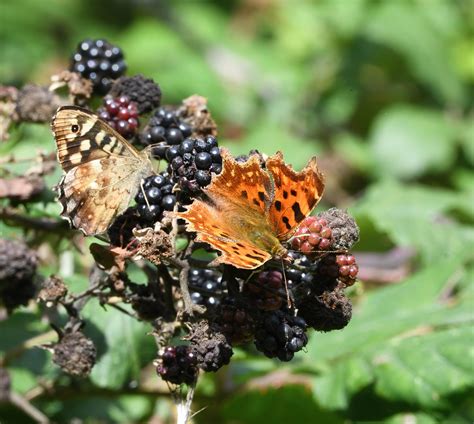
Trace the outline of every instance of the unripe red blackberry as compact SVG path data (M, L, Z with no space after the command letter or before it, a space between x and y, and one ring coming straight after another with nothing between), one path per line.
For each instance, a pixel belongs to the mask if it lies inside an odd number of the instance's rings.
M113 45L104 39L91 40L87 38L78 44L76 52L73 54L70 66L71 71L79 73L85 78L91 80L94 86L94 91L100 94L104 94L108 92L112 85L112 81L125 73L126 67L122 51L119 47Z
M182 345L180 346L169 346L165 348L158 365L156 369L158 375L164 380L174 384L186 384L191 385L196 381L199 371L197 367L197 358L191 347Z
M63 335L58 343L54 346L53 357L53 362L60 367L66 373L79 377L85 377L89 375L95 363L97 352L93 342L80 331L73 332L67 332Z
M355 258L352 254L330 254L323 258L322 258L318 266L316 274L316 279L321 282L333 280L333 281L337 280L343 283L347 286L350 286L354 284L356 280L358 272L358 267Z
M315 252L330 250L332 246L332 231L328 224L327 220L323 218L319 218L315 216L311 216L304 219L293 236L291 242L292 248L305 254L309 254Z
M177 201L176 196L173 192L174 183L166 172L151 176L144 180L143 185L143 190L140 188L135 198L137 205L138 213L145 223L152 224L160 220L164 211L172 211Z
M245 284L243 292L247 299L257 307L262 310L267 311L279 310L286 300L286 296L282 272L275 270L261 271L256 277L250 280Z
M276 357L282 361L290 361L296 352L300 351L307 344L308 340L306 333L307 324L303 318L294 316L288 311L279 311L270 312L264 313L263 318L259 320L255 335L255 344L256 348L270 358Z
M36 290L34 282L37 264L37 258L35 252L31 250L23 242L0 238L0 302L10 311L18 306L27 304L29 300L33 298Z
M158 107L159 107L161 99L161 90L158 84L151 79L147 78L139 74L131 77L126 77L124 76L115 81L109 93L112 97L117 98L123 96L127 96L132 101L136 103L139 114L147 113Z
M131 101L129 97L123 95L117 98L114 98L110 96L105 97L103 106L97 110L98 116L113 128L120 134L127 139L132 139L136 133L139 125L137 104L135 102Z

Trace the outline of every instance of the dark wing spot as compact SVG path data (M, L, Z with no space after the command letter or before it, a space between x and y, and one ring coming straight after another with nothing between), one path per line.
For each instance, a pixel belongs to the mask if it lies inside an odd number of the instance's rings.
M245 246L241 243L240 244L239 242L235 244L241 248L244 248Z
M240 250L238 246L232 245L231 248L236 252L238 252Z
M256 256L261 258L262 260L264 257L264 255L260 252L256 250L252 250L252 254L253 252Z
M282 207L282 205L280 201L278 199L274 204L277 211L280 212Z
M243 190L241 193L241 197L245 198L246 199L248 198L248 194L247 191Z
M77 133L79 130L79 125L75 124L74 123L71 127L71 131L74 133Z
M260 202L256 199L253 199L253 203L257 206L260 206Z
M290 230L292 228L290 224L289 225L289 221L288 217L284 216L282 219L283 222L288 230Z
M286 199L288 198L288 192L285 190L283 190L283 198Z
M296 202L292 205L292 209L293 211L295 216L295 220L298 222L302 221L305 217L305 216L301 211L300 206L298 202Z
M296 197L297 193L296 190L292 189L291 188L290 192L292 196Z
M263 259L263 257L261 256L256 256L249 254L244 255L248 258L259 261L262 261Z
M260 191L259 190L258 195L259 199L263 202L265 199L265 193Z

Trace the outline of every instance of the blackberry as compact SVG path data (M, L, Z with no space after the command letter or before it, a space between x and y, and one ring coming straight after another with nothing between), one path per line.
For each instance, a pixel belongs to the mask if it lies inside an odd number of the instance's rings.
M232 347L227 338L224 334L219 326L215 324L209 324L205 319L192 326L189 337L193 350L197 357L197 361L198 367L207 372L215 372L223 366L228 364L233 353Z
M257 277L250 280L245 284L243 291L244 295L258 308L265 311L271 311L280 309L286 300L286 296L282 272L274 270L260 272Z
M297 302L298 314L303 317L309 326L318 331L328 331L341 329L345 327L351 319L352 313L352 306L350 301L344 294L341 288L337 287L334 291L326 291L319 295L311 295L301 299Z
M221 296L225 286L222 280L222 277L220 273L211 269L199 269L195 268L190 270L188 276L188 282L191 294L191 298L194 303L206 306L208 308L213 308L219 305Z
M307 344L308 340L306 333L307 324L303 318L291 315L288 311L280 311L268 312L264 314L258 325L255 335L255 344L256 348L270 358L276 357L282 361L290 361L296 352L300 351Z
M294 289L303 286L311 285L314 280L314 270L317 263L313 261L305 255L301 253L297 252L291 252L291 251L287 254L293 259L293 263L285 269L286 277L290 286Z
M97 353L93 342L80 331L76 331L74 332L67 332L63 335L58 343L53 347L53 362L61 368L66 373L79 377L85 377L89 375L95 363Z
M143 181L143 189L139 190L135 198L137 205L138 214L142 217L145 223L154 223L161 219L164 211L172 211L177 201L176 196L173 192L173 183L169 175L165 172L156 175L150 176Z
M38 294L37 298L50 305L54 305L60 300L64 298L67 295L68 291L67 287L62 279L56 276L52 275L43 281L40 292Z
M216 314L216 319L220 325L222 331L232 342L232 344L239 344L247 342L252 339L254 332L254 320L248 309L248 304L240 304L233 298L227 298L220 306Z
M27 304L29 300L34 297L36 290L34 281L36 273L37 259L35 252L31 250L22 242L0 238L0 302L10 311L18 306Z
M163 315L164 307L163 302L156 296L160 297L160 293L157 293L153 286L148 285L129 283L128 285L133 293L129 297L131 305L141 320L148 321L153 321Z
M140 74L130 77L126 77L124 76L115 81L111 89L109 94L114 97L127 96L132 101L136 103L139 114L147 113L160 106L161 98L161 90L158 84L151 79L147 78Z
M113 98L112 96L106 96L104 100L104 105L100 108L97 111L98 116L125 138L130 139L136 134L139 125L137 105L135 102L131 101L129 97L123 95L117 98Z
M181 120L177 111L169 108L161 107L154 114L150 119L140 137L140 141L143 145L147 146L151 144L155 144L160 143L160 146L155 147L152 152L157 159L164 159L168 146L178 145L185 139L192 134L192 127Z
M172 146L167 149L166 154L166 158L170 164L171 171L174 178L185 193L192 195L198 194L202 188L210 184L213 174L219 174L222 170L222 159L216 137L209 136L204 139L198 138L194 139L190 138L184 140L177 146Z
M316 277L319 280L323 282L333 280L337 280L341 282L346 286L350 286L355 283L358 272L358 266L354 256L350 254L332 254L325 257L321 260L317 270Z
M134 238L133 229L141 227L141 220L137 212L136 208L130 206L124 213L115 218L112 224L108 229L107 232L111 245L126 248L131 242Z
M331 248L332 244L332 231L328 224L327 220L323 218L319 218L315 216L311 216L304 219L293 236L291 242L293 249L300 251L305 254L327 250Z
M197 360L196 355L190 347L182 345L180 346L169 346L165 348L163 354L161 355L160 362L156 369L158 375L164 380L177 385L184 383L190 385L196 381L198 375Z
M113 45L104 39L91 40L87 39L79 43L75 52L72 57L70 68L71 71L79 73L84 77L92 81L94 87L94 91L99 94L106 94L110 89L112 85L112 81L125 73L126 67L122 51L119 47Z

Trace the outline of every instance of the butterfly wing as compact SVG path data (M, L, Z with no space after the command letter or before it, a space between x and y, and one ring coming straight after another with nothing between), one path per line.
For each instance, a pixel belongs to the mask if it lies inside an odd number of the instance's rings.
M140 180L153 172L151 162L145 154L139 152L114 130L95 115L84 109L73 106L59 108L53 119L52 128L57 144L58 161L66 172L58 186L59 200L63 207L61 215L87 235L99 234L106 231L114 217L123 212L137 192Z
M273 182L273 199L269 210L268 219L272 227L280 240L287 240L298 226L301 221L307 217L319 201L323 193L324 187L324 178L322 173L318 169L315 156L312 158L301 172L296 172L283 161L282 153L278 153L268 158L266 162L266 167L272 176Z

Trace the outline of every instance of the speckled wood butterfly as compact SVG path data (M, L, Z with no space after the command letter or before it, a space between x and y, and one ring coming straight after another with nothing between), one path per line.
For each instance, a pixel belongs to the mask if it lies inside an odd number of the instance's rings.
M154 172L147 149L139 152L112 128L94 114L85 109L75 106L66 106L58 109L51 124L57 145L57 157L65 173L57 187L60 202L63 208L61 213L73 226L82 230L85 235L93 235L105 232L115 217L124 211L139 189L141 180Z

